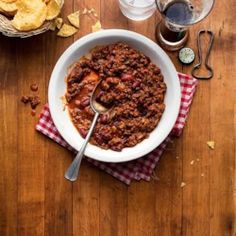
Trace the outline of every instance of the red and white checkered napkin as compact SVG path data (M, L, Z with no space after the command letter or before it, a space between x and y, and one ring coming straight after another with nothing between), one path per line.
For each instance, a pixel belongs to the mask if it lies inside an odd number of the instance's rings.
M101 169L123 182L129 185L133 179L138 180L145 179L143 180L150 181L152 173L160 157L164 151L167 145L172 139L175 136L179 136L182 132L188 113L196 88L197 84L197 80L187 75L179 73L179 77L181 85L182 92L181 105L179 115L173 129L167 138L153 151L145 156L133 161L120 163L107 163L101 162L88 158L86 160ZM49 109L48 105L46 104L41 112L39 121L36 126L36 130L37 130L68 149L75 152L72 147L68 145L62 137L61 137L52 120Z

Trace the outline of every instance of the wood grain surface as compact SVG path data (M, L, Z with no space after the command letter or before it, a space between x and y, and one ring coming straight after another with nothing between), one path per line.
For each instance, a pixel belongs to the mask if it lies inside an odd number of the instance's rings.
M35 127L41 107L47 102L48 81L53 68L60 55L73 41L90 32L95 19L84 16L81 20L81 29L75 36L65 39L57 37L55 32L48 32L42 35L26 39L17 39L0 36L0 236L24 235L29 236L43 235L54 236L116 236L176 236L181 235L192 236L235 236L236 186L235 182L236 92L236 20L236 0L216 1L213 12L203 21L192 27L188 45L196 50L196 34L199 29L211 29L215 34L215 43L209 62L214 67L215 77L209 81L200 81L183 135L169 146L158 165L151 182L135 182L129 187L83 161L80 180L72 184L64 179L63 175L74 155L35 131ZM136 23L126 19L119 10L118 1L110 0L72 0L66 1L62 14L65 18L72 11L86 7L95 7L103 28L123 28L138 32L154 40L155 25L161 19L158 13L146 21ZM38 83L40 89L37 93L42 101L35 117L31 116L30 109L19 101L22 95L32 94L29 87L34 82ZM179 71L190 74L192 66L182 66L177 59L177 53L168 53ZM216 145L214 150L210 150L205 142L210 140L214 140ZM186 183L185 187L180 187L182 182ZM194 165L189 164L194 159ZM204 52L207 44L204 43Z

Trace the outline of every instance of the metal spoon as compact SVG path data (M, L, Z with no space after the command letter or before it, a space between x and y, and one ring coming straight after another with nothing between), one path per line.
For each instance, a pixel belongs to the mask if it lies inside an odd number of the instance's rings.
M65 178L71 181L75 181L77 179L82 158L83 158L85 150L91 136L96 125L97 120L100 114L102 114L108 111L109 109L103 106L99 103L96 100L96 96L99 91L99 86L102 80L100 80L93 91L93 92L90 98L90 105L92 109L95 113L91 126L88 133L80 150L76 156L72 163L68 169L65 174Z

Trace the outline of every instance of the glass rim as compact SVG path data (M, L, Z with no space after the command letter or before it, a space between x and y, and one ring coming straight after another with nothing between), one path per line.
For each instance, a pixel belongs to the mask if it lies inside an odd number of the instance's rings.
M207 13L208 14L206 14L202 17L201 17L197 20L193 22L188 23L184 25L182 25L187 27L195 24L200 22L206 18L211 12L214 6L215 2L215 0L212 0L212 4L211 7ZM158 5L157 1L159 0L155 0L156 6L156 7L161 14L162 14L162 13L159 8ZM170 21L170 23L175 24L175 23ZM178 25L177 23L176 25Z
M119 0L119 2L121 2L125 4L130 7L135 8L147 8L153 5L156 5L156 1L154 0L153 1L153 2L146 6L136 6L132 5L128 2L127 2L124 0Z

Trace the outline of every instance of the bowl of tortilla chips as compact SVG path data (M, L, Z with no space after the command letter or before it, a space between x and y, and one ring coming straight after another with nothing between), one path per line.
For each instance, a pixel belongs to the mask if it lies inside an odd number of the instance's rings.
M50 29L57 19L61 11L61 9L64 3L64 0L0 0L0 32L5 35L11 37L18 37L23 38L32 36L40 34Z

